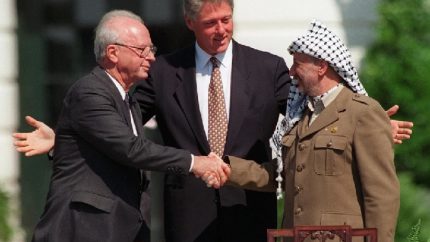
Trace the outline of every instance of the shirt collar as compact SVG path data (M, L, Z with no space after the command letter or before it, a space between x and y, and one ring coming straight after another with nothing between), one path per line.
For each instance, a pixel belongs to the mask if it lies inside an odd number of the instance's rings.
M308 97L308 103L307 105L310 110L315 113L319 113L323 110L335 99L342 89L344 84L340 83L339 84L329 90L325 93L321 95L314 97Z
M107 72L105 70L105 72L114 84L120 93L123 100L125 99L126 93L122 86L119 83L116 79Z
M209 64L209 59L213 56L211 55L210 55L206 52L199 46L197 42L195 44L196 55L195 60L196 58L196 68L199 69L203 69L205 65ZM232 59L232 42L231 40L225 52L222 52L215 55L215 56L221 64L223 67L228 66Z

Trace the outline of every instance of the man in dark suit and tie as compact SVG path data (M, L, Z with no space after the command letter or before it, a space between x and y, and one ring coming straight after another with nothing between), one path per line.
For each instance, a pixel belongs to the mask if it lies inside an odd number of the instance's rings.
M242 45L233 40L233 1L229 0L210 1L206 0L184 0L185 20L188 28L194 32L196 39L195 45L180 50L172 54L158 57L151 69L148 81L139 83L133 95L139 101L144 121L155 115L165 144L171 146L189 150L195 154L205 155L212 151L222 155L232 154L257 160L263 160L271 158L271 151L268 143L277 122L279 114L285 110L289 83L288 69L283 58ZM165 194L165 222L166 242L190 242L194 241L213 242L254 242L265 241L266 228L276 228L276 199L274 194L256 192L230 187L224 187L219 190L208 189L204 183L192 176L180 177L174 174L166 174L164 190ZM222 108L216 111L220 119L227 120L213 125L211 93L211 76L215 68L219 69L222 89L223 101L216 101ZM213 130L210 126L214 126L217 134L227 131L220 150L211 142ZM216 58L217 66L213 66L212 56Z
M279 114L284 113L288 95L290 79L285 61L280 57L242 45L233 40L233 0L184 0L185 22L196 38L196 44L171 54L157 57L157 61L152 64L148 80L139 83L133 95L140 105L144 123L155 114L163 138L166 145L188 150L197 155L205 155L214 150L220 155L234 155L242 158L262 161L271 159L269 140L275 128ZM250 191L231 187L224 187L218 190L206 188L205 183L192 176L178 176L174 174L165 174L165 229L167 242L215 242L257 242L266 240L266 228L276 228L276 201L275 194ZM30 139L40 136L40 140L44 140L43 124L34 122L37 131L33 135L19 134L16 137L24 140L16 143L20 152L26 152L30 155L46 152L49 148L39 148ZM220 93L214 95L218 103L224 98L224 108L215 111L221 119L214 121L210 100L212 74L215 68L219 68L221 83L213 86L222 86L222 99ZM399 139L409 138L409 123L400 122L394 127L394 133L400 133ZM211 134L217 134L218 139L211 141ZM225 140L220 150L220 140ZM212 57L217 58L212 63ZM215 125L215 132L211 127Z
M57 124L52 178L44 212L34 231L33 241L114 242L124 242L143 241L145 237L143 220L140 209L140 197L147 185L146 177L139 169L154 170L184 176L191 172L198 176L209 170L214 170L220 174L229 168L213 155L209 157L192 156L189 151L157 145L144 138L141 115L138 105L127 93L130 87L136 82L147 78L150 65L155 59L155 48L152 44L149 32L139 17L128 11L116 10L108 13L101 20L96 30L94 50L98 64L91 73L78 80L69 90L63 102L63 108Z

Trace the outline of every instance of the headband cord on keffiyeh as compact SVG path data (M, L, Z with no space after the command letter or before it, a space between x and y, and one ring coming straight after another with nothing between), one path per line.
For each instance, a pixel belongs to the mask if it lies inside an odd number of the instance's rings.
M307 33L293 41L287 49L292 56L295 52L305 54L327 61L329 64L345 82L345 86L348 86L353 92L365 95L367 94L358 77L357 72L351 61L351 56L349 51L339 38L319 22L314 20L311 24L311 27ZM301 118L306 104L307 96L303 93L299 91L297 84L297 80L293 79L290 88L285 116L283 120L278 124L272 137L270 144L275 153L277 161L277 175L276 180L278 184L276 191L278 199L282 198L282 173L283 169L282 150L282 137L291 130L294 126Z

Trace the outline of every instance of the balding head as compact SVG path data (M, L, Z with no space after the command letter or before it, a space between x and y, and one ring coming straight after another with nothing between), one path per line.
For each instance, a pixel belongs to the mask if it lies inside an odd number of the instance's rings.
M95 30L94 51L95 56L98 63L105 57L106 53L106 49L107 45L114 43L120 42L122 41L121 37L127 35L127 31L132 31L129 33L133 34L132 28L127 26L126 22L132 22L139 23L143 25L143 21L140 17L133 13L129 11L123 10L114 10L105 14L99 23ZM132 35L128 36L131 37Z

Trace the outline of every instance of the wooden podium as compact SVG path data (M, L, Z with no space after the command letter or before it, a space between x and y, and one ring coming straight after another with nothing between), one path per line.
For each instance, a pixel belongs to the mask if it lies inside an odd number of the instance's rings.
M377 242L377 228L352 229L349 225L342 225L338 226L297 226L292 229L267 229L267 242L275 242L277 238L281 238L290 237L294 238L293 242L303 242L307 238L313 239L315 241L319 241L324 242L329 239L333 239L337 237L343 242L351 242L353 236L362 237L368 237L370 242ZM282 238L280 241L284 241Z

